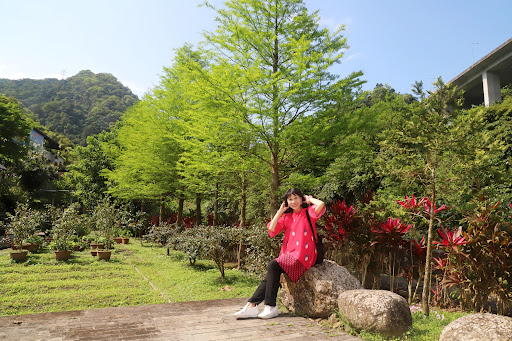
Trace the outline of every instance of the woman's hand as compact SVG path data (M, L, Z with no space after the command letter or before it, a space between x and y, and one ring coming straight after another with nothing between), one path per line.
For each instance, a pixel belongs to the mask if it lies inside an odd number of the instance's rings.
M280 207L274 216L271 222L268 226L268 230L272 232L274 232L277 225L277 223L279 219L284 213L288 208L288 207L285 201L283 201Z
M306 203L315 205L316 206L315 211L316 214L319 215L325 206L325 203L322 201L311 196L306 196L305 194Z

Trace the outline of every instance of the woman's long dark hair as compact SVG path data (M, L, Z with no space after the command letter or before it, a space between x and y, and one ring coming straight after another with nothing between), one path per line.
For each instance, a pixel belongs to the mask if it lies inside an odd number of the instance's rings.
M283 199L286 205L287 205L287 199L292 195L296 195L300 197L302 201L306 200L305 199L303 194L301 191L301 190L294 188L289 188L285 193ZM307 208L308 206L308 204L304 202L301 203L301 204L302 209L303 208ZM292 213L293 211L293 209L289 207L288 208L284 213Z

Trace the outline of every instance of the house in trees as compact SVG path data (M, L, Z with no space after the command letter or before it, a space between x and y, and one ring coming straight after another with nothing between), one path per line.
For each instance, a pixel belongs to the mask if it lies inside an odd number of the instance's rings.
M64 163L64 159L59 156L54 154L55 151L60 150L60 146L59 143L52 139L42 131L37 128L33 128L30 133L30 139L34 148L42 151L45 158L55 165L58 165Z

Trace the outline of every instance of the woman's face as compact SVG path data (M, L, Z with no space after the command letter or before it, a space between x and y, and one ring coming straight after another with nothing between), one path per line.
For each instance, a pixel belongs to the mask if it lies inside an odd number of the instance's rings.
M287 199L288 206L294 211L298 211L302 208L301 206L302 202L302 198L299 196L295 194L291 194Z

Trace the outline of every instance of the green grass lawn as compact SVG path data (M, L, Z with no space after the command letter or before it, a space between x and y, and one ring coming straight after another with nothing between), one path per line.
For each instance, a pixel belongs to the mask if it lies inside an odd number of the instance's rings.
M141 246L139 241L125 246L117 246L109 262L99 261L88 252L74 252L68 262L55 262L53 253L47 250L34 254L30 254L25 262L15 263L10 260L8 250L0 251L0 316L87 309L108 307L140 305L184 301L193 301L224 298L249 297L259 283L259 279L232 269L227 269L225 279L221 281L219 272L210 261L197 261L196 266L190 266L188 261L180 253L172 252L168 257L163 247ZM155 286L151 286L148 280Z

